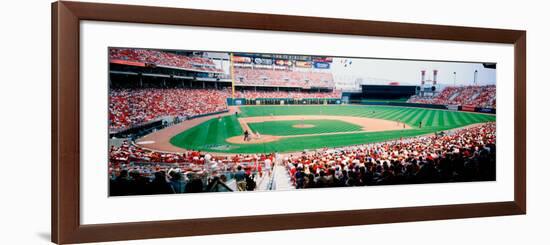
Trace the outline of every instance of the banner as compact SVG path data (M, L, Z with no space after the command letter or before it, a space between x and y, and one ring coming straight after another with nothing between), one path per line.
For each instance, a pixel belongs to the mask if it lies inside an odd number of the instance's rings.
M281 66L290 66L292 65L292 61L290 60L285 60L277 59L279 60L275 60L275 64Z
M476 108L477 113L478 112L487 113L495 114L496 113L496 109L492 108Z
M254 62L255 64L266 65L271 65L273 64L273 60L272 59L264 58L254 58Z
M314 62L314 64L313 62L314 68L319 69L330 69L330 63L324 62Z
M296 67L306 68L310 68L312 67L312 63L311 62L303 61L296 61L295 64Z
M253 60L249 57L235 56L233 56L233 62L240 63L251 63L252 61Z
M448 110L451 110L456 111L460 108L459 107L458 105L448 105L446 106Z
M475 110L475 106L462 106L462 111L469 111L474 112Z

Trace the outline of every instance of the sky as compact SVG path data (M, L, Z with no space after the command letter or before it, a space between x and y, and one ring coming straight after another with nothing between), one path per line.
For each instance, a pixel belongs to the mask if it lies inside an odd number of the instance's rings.
M447 85L454 85L454 79L453 72L456 72L456 86L473 84L475 70L478 70L477 85L496 85L496 69L492 69L484 68L481 63L449 62L420 61L400 60L352 58L334 58L331 70L335 76L347 77L345 76L372 78L399 82L402 84L420 84L421 78L421 70L426 70L426 80L432 80L434 69L438 70L437 79L438 84Z

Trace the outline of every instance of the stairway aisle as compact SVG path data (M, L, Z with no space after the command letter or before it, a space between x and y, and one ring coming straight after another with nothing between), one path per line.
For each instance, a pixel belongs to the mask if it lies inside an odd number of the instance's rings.
M289 174L285 167L278 164L277 164L274 169L273 175L273 181L274 181L273 185L273 189L276 190L288 190L295 189L295 188L291 183Z
M267 173L264 173L262 177L258 177L257 180L257 186L256 190L261 191L263 191L268 190L269 186L270 179L268 175L267 177Z

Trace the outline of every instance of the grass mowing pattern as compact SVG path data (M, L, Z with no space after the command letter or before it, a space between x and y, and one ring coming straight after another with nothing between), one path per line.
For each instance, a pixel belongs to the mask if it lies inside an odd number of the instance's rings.
M231 137L244 134L235 114L230 116L226 116L219 119L214 118L181 133L171 138L170 143L177 146L183 147L186 149L200 150L209 149L214 149L220 145L219 142L225 142L225 139Z
M173 145L188 149L192 149L212 152L235 153L289 152L300 151L306 149L315 149L325 147L338 147L359 144L378 142L433 133L439 131L466 126L471 124L495 121L496 117L492 115L474 113L416 108L384 106L342 106L331 105L327 106L248 106L242 107L239 117L293 115L321 115L366 117L405 122L413 128L408 130L398 130L379 132L370 132L360 133L310 136L282 139L278 141L262 144L233 144L225 142L226 138L239 135L243 133L235 115L223 117L221 121L217 119L212 119L173 137L170 141ZM418 128L420 122L422 122L422 128Z
M257 123L249 123L250 128L255 132L259 132L263 135L267 135L286 136L291 135L314 134L329 133L342 132L361 131L362 127L358 125L338 120L290 120L286 121L269 121ZM292 126L299 125L304 124L315 125L311 128L296 128Z

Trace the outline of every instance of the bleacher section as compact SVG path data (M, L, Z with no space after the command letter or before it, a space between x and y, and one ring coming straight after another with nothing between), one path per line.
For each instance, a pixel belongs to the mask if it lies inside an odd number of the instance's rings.
M485 108L496 108L496 85L488 85L486 86L472 86L456 87L452 86L446 87L434 97L427 97L413 96L407 101L410 103L435 104L444 105L452 105L471 106Z
M287 70L263 69L258 69L234 67L235 85L273 86L284 87L290 87L309 88L313 87L330 88L334 88L334 80L331 73L319 72L310 72Z
M227 110L226 98L231 96L229 90L225 89L221 90L209 89L193 89L176 88L172 89L114 89L110 91L109 98L109 111L110 129L123 129L142 124L165 116L182 117L182 118L218 112Z
M207 58L186 56L173 53L155 50L143 49L112 48L111 48L109 50L109 59L111 63L123 63L132 62L135 64L151 65L172 68L203 72L209 72L222 73L223 71L216 68L212 60Z

